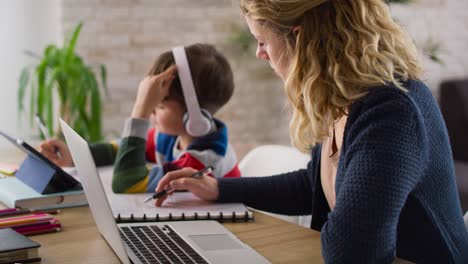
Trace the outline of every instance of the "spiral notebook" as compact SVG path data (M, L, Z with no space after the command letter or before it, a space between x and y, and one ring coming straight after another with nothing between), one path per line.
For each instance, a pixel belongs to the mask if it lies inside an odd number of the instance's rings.
M156 207L152 202L144 203L142 201L151 194L116 194L111 191L112 167L99 168L99 173L116 222L161 221L194 220L213 220L233 222L253 221L253 214L243 203L215 203L202 200L198 198L190 192L177 192L170 196L165 202L162 207Z

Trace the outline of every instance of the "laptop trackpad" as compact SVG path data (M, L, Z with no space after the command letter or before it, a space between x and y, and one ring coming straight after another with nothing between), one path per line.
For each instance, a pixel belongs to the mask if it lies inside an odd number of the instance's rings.
M219 250L242 249L243 247L236 241L226 234L212 234L210 235L189 235L189 238L193 240L202 250L206 251Z

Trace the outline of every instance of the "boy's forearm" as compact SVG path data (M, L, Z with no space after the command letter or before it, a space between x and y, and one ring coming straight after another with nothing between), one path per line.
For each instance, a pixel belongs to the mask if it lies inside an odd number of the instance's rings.
M114 160L115 160L118 149L118 144L115 142L97 142L99 143L94 143L89 145L94 161L96 164L96 166L105 166L114 164Z
M113 191L119 193L129 192L133 188L140 183L144 181L148 174L145 157L145 140L137 137L123 137L115 162L112 184ZM145 192L147 184L141 183L144 184L132 192Z
M115 141L109 142L101 142L90 144L90 148L95 162L97 166L113 165L116 159L119 148L119 143ZM146 132L150 123L147 120L141 119L130 118L126 120L122 137L127 137L132 136L142 138L144 141L146 138Z
M131 119L126 120L119 149L115 160L112 184L113 191L118 193L127 192L145 192L148 179L148 170L146 166L146 159L145 155L146 145L146 132L148 128L148 121L140 119Z

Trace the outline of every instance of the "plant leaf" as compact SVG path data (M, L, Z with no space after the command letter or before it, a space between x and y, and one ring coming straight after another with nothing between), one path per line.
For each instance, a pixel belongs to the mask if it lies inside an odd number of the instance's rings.
M18 114L21 114L24 110L24 104L23 104L25 92L26 89L29 81L29 69L30 68L26 67L22 69L19 80L18 97Z
M65 57L67 62L70 62L71 58L72 59L77 40L79 36L83 24L81 21L75 28L72 36L67 46L63 47L66 48L66 53Z
M36 69L37 77L37 98L35 108L36 106L36 112L39 116L43 117L44 99L45 93L44 88L45 90L45 83L47 68L47 61L43 61L42 63L38 65Z
M31 84L31 90L30 101L29 118L29 125L32 126L33 120L33 118L35 114L35 109L36 95L37 87L36 82L33 81Z
M50 75L48 80L44 88L44 97L46 116L45 121L48 131L49 135L55 136L54 129L54 113L53 108L54 104L53 97L53 89L54 83L58 80L56 80L59 72L59 68L55 68Z
M90 83L90 115L91 119L90 126L90 140L97 141L101 140L101 132L100 134L101 128L101 115L102 111L101 100L98 84L92 72L89 73Z
M104 90L106 97L109 98L109 95L107 83L107 70L105 65L104 64L100 64L100 70L102 86Z

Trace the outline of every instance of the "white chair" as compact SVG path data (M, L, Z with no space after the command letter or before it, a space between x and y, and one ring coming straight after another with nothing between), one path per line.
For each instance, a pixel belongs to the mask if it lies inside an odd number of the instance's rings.
M255 148L246 154L244 158L239 163L239 168L242 174L246 176L269 176L292 171L297 170L302 168L306 168L307 164L310 160L310 156L303 153L292 147L280 145L264 145ZM266 213L293 223L301 225L308 228L310 227L311 215L301 216L291 216L268 213Z

